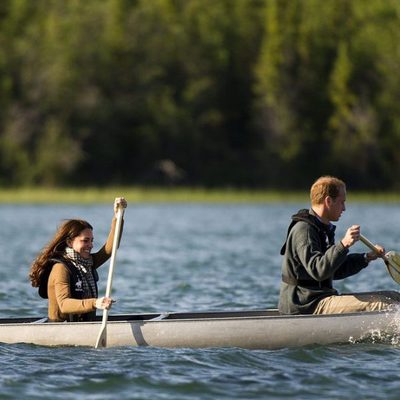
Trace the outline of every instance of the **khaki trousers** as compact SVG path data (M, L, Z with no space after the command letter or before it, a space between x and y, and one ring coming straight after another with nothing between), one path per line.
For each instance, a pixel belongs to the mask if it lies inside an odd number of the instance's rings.
M345 313L364 311L375 311L386 310L396 305L400 305L400 293L395 291L379 291L375 292L353 293L339 295L335 295L324 298L318 304L313 314L322 314Z

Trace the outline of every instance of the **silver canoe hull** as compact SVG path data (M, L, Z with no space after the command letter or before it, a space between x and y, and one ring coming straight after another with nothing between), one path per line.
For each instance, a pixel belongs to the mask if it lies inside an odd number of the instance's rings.
M203 348L208 347L235 347L251 349L273 349L317 344L322 345L345 343L351 343L368 340L390 342L396 339L400 331L400 314L396 312L372 312L345 314L321 315L282 316L274 309L264 311L248 311L187 313L120 315L110 316L107 326L107 347L120 346L135 346ZM101 326L101 319L91 322L79 322L57 323L41 322L33 318L0 319L0 342L9 344L22 343L49 346L94 346Z

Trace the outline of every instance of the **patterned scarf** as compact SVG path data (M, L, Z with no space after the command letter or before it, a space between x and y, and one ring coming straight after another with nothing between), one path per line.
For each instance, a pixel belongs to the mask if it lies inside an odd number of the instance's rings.
M97 298L98 294L96 289L96 285L95 280L93 274L93 261L92 257L85 259L80 256L81 255L69 247L66 247L65 251L65 255L67 259L69 259L76 268L79 276L82 283L82 287L84 295L83 299L84 298Z

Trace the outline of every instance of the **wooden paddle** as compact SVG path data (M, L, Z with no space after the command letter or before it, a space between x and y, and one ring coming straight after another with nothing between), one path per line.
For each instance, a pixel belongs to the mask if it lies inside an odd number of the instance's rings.
M387 254L382 257L385 262L387 268L389 273L392 278L396 283L400 284L400 254L390 250ZM373 251L379 254L377 249L373 243L368 240L364 235L360 235L360 240L368 247Z
M121 229L122 224L122 220L124 212L124 208L119 204L117 211L117 218L114 236L111 258L110 264L107 284L105 297L111 297L112 283L114 269L116 256ZM95 348L102 347L106 347L107 343L107 331L108 309L104 309L103 312L102 324L100 330L95 346Z

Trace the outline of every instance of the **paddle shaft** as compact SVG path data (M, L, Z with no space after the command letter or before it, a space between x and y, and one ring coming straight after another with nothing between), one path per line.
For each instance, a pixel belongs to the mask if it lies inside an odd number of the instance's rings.
M381 256L384 261L387 261L387 257L385 255L381 255L378 250L376 246L364 236L362 235L360 235L360 240L368 247L373 251L379 256Z
M113 276L115 264L117 250L118 246L118 242L120 238L120 234L121 230L123 214L123 207L119 206L117 211L115 232L114 235L112 251L107 283L105 297L111 297L112 285ZM106 345L106 329L108 317L108 309L104 309L103 312L102 323L95 347L96 349L100 346L105 347Z
M117 217L114 239L113 237L113 242L112 253L110 261L110 265L107 284L106 289L105 297L109 297L111 296L112 286L113 275L114 271L116 256L120 234L122 223L123 212L123 208L120 206L117 211Z
M378 254L379 254L378 250L373 243L368 240L367 238L362 235L360 235L360 240L368 247L373 251Z

